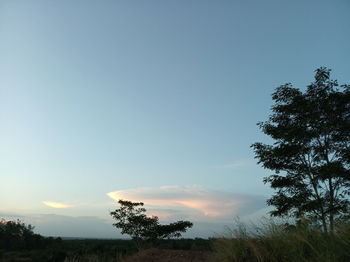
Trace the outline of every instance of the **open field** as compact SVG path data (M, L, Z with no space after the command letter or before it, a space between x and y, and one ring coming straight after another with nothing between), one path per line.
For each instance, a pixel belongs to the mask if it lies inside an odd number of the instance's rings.
M29 250L25 249L21 250L0 250L0 262L16 262L22 261L45 262L81 262L85 261L98 262L109 262L125 261L142 261L139 259L145 259L150 257L154 261L163 261L163 259L170 259L176 257L184 259L180 261L187 261L186 259L190 259L189 261L207 261L203 258L208 256L211 251L211 241L204 239L192 239L162 240L157 243L157 249L145 246L145 250L143 250L139 253L133 242L130 240L113 240L91 239L70 239L68 240L58 240L53 244L43 249L42 248Z

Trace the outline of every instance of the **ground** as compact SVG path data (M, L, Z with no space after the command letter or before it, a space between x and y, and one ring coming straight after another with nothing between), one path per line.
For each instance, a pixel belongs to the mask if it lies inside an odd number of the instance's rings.
M149 249L141 251L133 255L122 260L122 262L179 262L208 262L212 261L212 252L208 251L203 251L181 250L162 250L153 248L155 249Z

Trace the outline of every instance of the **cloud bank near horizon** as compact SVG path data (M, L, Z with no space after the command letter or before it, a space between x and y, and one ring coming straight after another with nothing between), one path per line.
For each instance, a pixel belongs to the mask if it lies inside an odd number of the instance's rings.
M5 217L6 220L13 220L20 219L21 221L34 226L34 232L45 236L62 237L103 238L131 239L129 235L122 235L119 230L111 225L115 222L110 218L102 218L94 216L72 216L53 214L18 214L2 213L0 210L0 217ZM213 222L199 222L194 224L193 228L189 229L188 232L184 233L183 237L187 237L191 238L196 237L201 237L205 238L217 236L224 232L226 224Z
M264 215L266 207L264 197L250 194L240 194L210 189L199 186L163 186L151 188L138 188L114 191L107 194L111 199L115 200L124 199L136 202L145 202L148 215L157 215L163 224L179 220L189 220L194 222L194 227L183 235L185 237L212 237L223 232L225 226L233 225L234 218L238 216L243 220L252 219L254 220ZM90 212L90 214L84 216L80 215L73 216L74 212L73 211L81 205L74 205L58 202L45 201L45 205L55 209L59 214L48 214L38 213L26 214L24 211L17 214L9 212L0 212L0 216L9 219L20 219L35 226L35 232L48 236L114 238L128 238L128 236L120 234L120 230L113 227L114 220L108 214L109 212L102 213ZM101 203L104 207L107 203ZM111 203L107 204L112 208Z
M117 201L120 199L129 200L135 202L144 202L148 209L153 215L157 215L162 219L170 220L181 217L181 219L190 219L198 221L231 221L234 216L245 216L256 212L266 207L265 202L265 197L247 194L240 194L209 189L198 186L162 186L158 188L139 188L123 190L119 190L107 193L110 198Z

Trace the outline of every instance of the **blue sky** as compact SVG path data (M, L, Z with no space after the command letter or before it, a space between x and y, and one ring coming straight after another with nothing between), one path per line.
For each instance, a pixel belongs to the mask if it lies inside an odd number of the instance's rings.
M149 210L164 220L187 219L197 222L188 236L210 236L223 225L231 223L233 217L258 218L267 212L264 202L273 192L262 182L262 178L270 173L257 165L250 144L259 141L270 142L257 128L256 123L267 118L272 101L270 95L277 86L289 82L302 89L313 80L314 70L322 65L331 68L333 77L341 83L350 83L350 32L350 1L252 1L201 1L197 0L139 1L33 1L1 0L0 8L0 216L11 218L19 217L34 224L38 233L47 235L115 237L121 236L112 227L108 212L116 208L114 199L122 197L145 202Z

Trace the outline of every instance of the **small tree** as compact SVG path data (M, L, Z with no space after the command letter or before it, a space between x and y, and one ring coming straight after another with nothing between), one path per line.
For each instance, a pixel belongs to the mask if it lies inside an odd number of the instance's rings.
M192 227L193 223L186 221L178 221L167 225L163 225L159 224L159 220L157 216L146 216L146 209L143 207L145 203L139 202L133 202L125 200L119 200L118 203L122 206L109 214L118 222L113 224L116 228L120 228L122 234L126 234L130 235L135 242L137 248L141 248L143 241L153 242L160 239L167 238L176 237L180 237L182 233L186 232L187 229Z
M339 88L337 81L330 80L330 69L322 67L316 70L315 81L309 85L304 93L288 84L278 87L272 96L275 103L272 108L272 113L268 121L258 123L263 132L271 137L275 142L271 145L256 143L252 145L259 163L266 168L272 170L276 173L265 178L263 183L269 183L277 192L268 200L268 204L277 208L270 213L275 216L292 215L296 217L306 216L321 223L324 231L333 231L335 219L348 214L350 204L349 200L350 186L350 85L344 85Z

